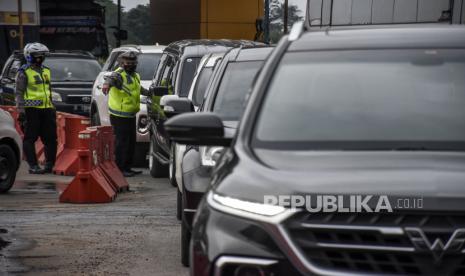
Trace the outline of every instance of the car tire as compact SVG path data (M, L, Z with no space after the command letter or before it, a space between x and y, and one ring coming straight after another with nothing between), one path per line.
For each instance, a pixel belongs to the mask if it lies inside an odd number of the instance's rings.
M16 173L18 166L18 159L13 149L8 145L1 144L0 147L0 193L5 193L10 190L14 183L16 177Z
M99 115L97 111L93 111L91 114L91 125L94 126L100 126L101 124Z
M181 220L182 218L182 194L179 190L178 188L177 193L177 211L176 216L178 220Z
M175 151L175 144L173 141L171 144L170 152L169 171L169 178L170 184L174 187L178 187L178 185L176 179L176 161L175 156L176 158Z
M154 152L158 151L157 150L158 145L152 141L154 140L152 138L150 142L149 157L149 171L151 176L155 178L159 178L166 177L167 173L167 167L161 163L159 161L155 156L154 158Z
M184 214L183 209L181 212L182 217L181 226L181 262L183 266L188 267L189 267L189 252L191 236L191 233L187 224L187 221ZM181 207L184 209L184 206Z

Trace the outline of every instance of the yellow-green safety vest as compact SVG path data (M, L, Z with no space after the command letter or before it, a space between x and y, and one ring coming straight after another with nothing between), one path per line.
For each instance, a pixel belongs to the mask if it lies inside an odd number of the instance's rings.
M51 99L50 81L51 77L50 70L46 67L42 67L41 74L28 65L22 68L27 78L27 88L24 95L25 104L24 104L26 108L53 108L53 105Z
M113 86L111 88L109 94L108 104L109 108L109 113L115 116L122 117L135 117L137 113L140 109L140 89L141 91L140 77L138 73L135 73L132 75L127 74L121 67L114 71L118 73L122 76L123 84L123 89L119 89Z

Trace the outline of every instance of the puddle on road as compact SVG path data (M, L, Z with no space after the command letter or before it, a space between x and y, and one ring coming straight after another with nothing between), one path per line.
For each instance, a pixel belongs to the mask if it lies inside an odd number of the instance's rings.
M61 193L65 190L68 185L67 183L57 182L49 182L27 181L16 181L12 189L17 189L30 191L38 193L43 192L54 192Z

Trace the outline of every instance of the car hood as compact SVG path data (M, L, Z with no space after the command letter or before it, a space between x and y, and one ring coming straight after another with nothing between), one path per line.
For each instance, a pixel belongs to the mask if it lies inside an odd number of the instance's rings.
M146 89L148 90L152 82L151 80L142 80L141 82L141 86Z
M51 83L53 91L64 95L74 94L79 95L87 95L85 94L91 95L93 86L93 82L91 81L86 81L78 82L68 81L66 82L53 82Z
M238 123L238 121L223 121L224 129L225 138L226 137L233 137L235 134L237 129Z
M465 210L465 153L429 152L408 153L394 152L353 153L337 152L332 153L324 152L292 152L268 150L255 150L255 154L262 163L239 159L232 173L225 177L223 181L217 188L218 193L255 202L263 202L265 195L323 195L327 194L336 195L385 195L395 197L424 197L425 209Z

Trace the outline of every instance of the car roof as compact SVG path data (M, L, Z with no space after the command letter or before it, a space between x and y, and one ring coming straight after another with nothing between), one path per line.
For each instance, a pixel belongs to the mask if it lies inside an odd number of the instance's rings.
M252 46L262 44L257 42L242 40L235 40L221 39L217 40L209 39L197 39L195 40L183 40L174 42L168 45L165 51L173 53L178 55L195 56L202 56L208 53L213 52L217 52L226 51L228 48L239 47L242 45L247 45Z
M162 53L166 47L167 46L155 44L157 45L122 45L121 47L113 49L112 52L115 51L135 50L141 53Z
M275 47L249 47L247 48L235 48L229 51L229 52L225 58L229 60L230 61L238 62L245 61L264 60L267 58L274 48Z
M382 49L409 48L413 49L418 48L465 48L465 26L456 25L432 24L422 24L415 26L411 25L383 26L372 26L368 28L329 28L323 31L312 31L304 32L299 39L293 41L288 50L293 51L318 50L336 50L359 49Z

